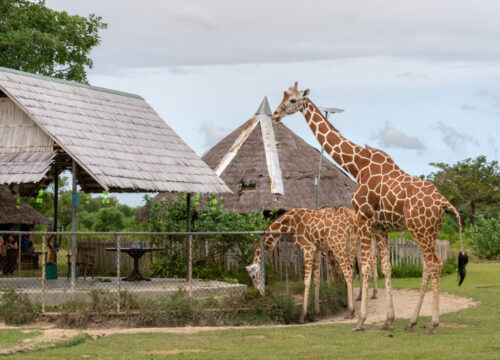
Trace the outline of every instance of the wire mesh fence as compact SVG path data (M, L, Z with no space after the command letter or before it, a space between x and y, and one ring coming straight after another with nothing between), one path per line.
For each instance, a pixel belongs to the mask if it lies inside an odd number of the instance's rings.
M191 299L189 306L203 304L204 311L239 312L247 306L243 304L247 291L252 288L251 273L244 267L256 263L261 279L256 285L262 294L289 297L299 294L303 291L304 263L302 252L294 245L292 234L259 232L155 233L110 233L32 232L6 231L1 234L4 239L0 260L2 267L0 286L4 294L12 292L22 294L44 314L51 314L63 310L80 308L85 304L90 304L93 311L110 314L127 314L154 322L168 309L170 319L172 309L181 306L172 299ZM336 276L334 267L324 257L321 262L321 282L330 284ZM240 296L235 305L219 300L227 296ZM265 245L263 239L273 237L272 244ZM263 307L276 307L269 303L261 303Z

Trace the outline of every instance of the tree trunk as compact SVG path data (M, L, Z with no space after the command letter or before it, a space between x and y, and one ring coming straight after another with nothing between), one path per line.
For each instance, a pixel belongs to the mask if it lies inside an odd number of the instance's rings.
M476 201L471 201L470 206L469 221L471 226L473 226L475 221Z

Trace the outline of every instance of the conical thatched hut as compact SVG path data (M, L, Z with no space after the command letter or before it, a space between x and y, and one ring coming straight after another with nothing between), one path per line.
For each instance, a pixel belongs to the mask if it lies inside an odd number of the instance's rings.
M37 224L48 225L49 220L29 205L21 200L17 209L17 200L6 185L0 185L0 228L7 230L4 225L11 224L33 225Z
M316 187L320 156L320 152L308 144L282 123L271 123L274 135L277 157L273 157L271 145L266 137L269 131L262 131L263 121L258 119L263 115L268 118L271 113L267 100L265 98L255 116L228 135L205 154L202 159L220 176L234 193L217 197L224 200L227 207L240 213L247 213L262 208L267 211L276 208L286 210L296 207L314 208ZM324 157L322 165L318 198L318 207L327 205L332 206L342 205L351 207L351 195L356 185L346 174L330 161ZM154 200L159 201L172 197L171 193L159 193ZM280 181L283 185L280 191Z

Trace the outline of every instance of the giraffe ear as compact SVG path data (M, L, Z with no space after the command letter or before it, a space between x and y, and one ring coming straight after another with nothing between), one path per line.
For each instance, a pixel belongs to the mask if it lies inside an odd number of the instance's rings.
M307 89L303 91L303 96L306 97L309 95L310 91L311 90Z

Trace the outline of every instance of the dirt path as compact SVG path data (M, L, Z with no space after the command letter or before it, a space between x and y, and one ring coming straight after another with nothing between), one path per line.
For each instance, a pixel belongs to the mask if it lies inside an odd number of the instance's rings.
M32 326L29 328L36 328L43 332L41 335L30 339L26 339L24 343L13 348L0 350L0 354L5 353L33 348L42 343L52 344L70 339L79 334L86 333L95 339L112 334L130 334L142 332L171 333L190 334L205 331L251 328L273 327L306 326L312 326L318 324L347 323L354 323L357 319L344 320L345 313L341 313L332 317L304 325L280 325L246 326L190 327L190 326L174 328L175 327L159 328L121 328L99 329L61 329L43 324ZM393 291L393 298L396 316L398 318L409 319L413 311L416 304L418 294L418 290L398 289ZM471 299L447 293L440 293L440 314L454 312L478 305L480 303ZM378 295L377 299L368 301L368 311L367 324L375 324L382 323L385 319L385 293L384 289L379 289ZM432 296L428 291L422 305L421 316L430 316L432 312ZM356 314L359 313L360 302L355 302ZM0 329L16 328L0 325ZM355 296L357 296L359 290L355 289ZM372 291L370 288L370 296Z

